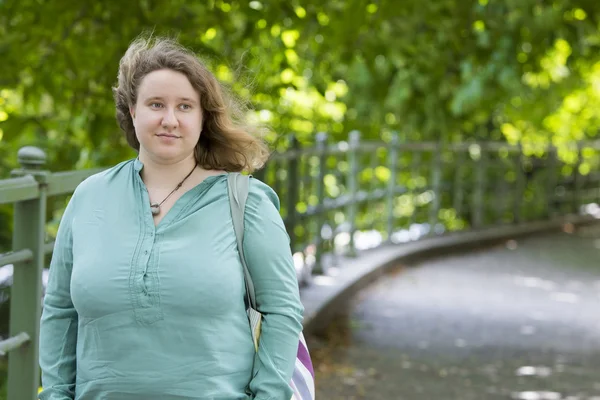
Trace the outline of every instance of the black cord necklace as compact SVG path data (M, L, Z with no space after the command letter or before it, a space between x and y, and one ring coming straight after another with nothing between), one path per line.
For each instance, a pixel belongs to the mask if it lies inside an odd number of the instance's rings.
M152 203L150 204L151 210L152 215L157 215L161 212L160 206L176 191L182 186L185 181L194 171L196 169L197 163L196 163L193 168L180 183L176 186L174 190L169 193L160 203Z

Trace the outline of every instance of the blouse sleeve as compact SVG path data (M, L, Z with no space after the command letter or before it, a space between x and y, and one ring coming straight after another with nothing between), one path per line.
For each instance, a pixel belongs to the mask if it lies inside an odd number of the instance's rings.
M48 283L43 304L43 310L40 325L40 352L39 356L43 389L39 396L40 400L69 400L74 399L75 393L76 366L76 349L78 316L71 300L70 289L70 284L73 261L73 244L72 225L75 197L71 198L60 223L50 266Z
M250 188L245 211L244 252L247 264L254 283L258 311L263 315L259 347L255 360L253 376L249 386L255 400L290 399L293 393L289 385L294 369L304 309L300 299L298 283L290 247L290 241L279 212L279 199L272 189L256 179L250 179Z

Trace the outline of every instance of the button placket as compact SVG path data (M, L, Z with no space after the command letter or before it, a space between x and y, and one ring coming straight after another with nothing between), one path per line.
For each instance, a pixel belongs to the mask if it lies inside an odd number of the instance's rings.
M132 289L136 292L131 295L135 299L134 310L138 322L145 325L161 320L163 316L157 291L157 283L153 277L155 268L152 264L153 260L157 260L153 254L156 250L155 242L158 235L153 219L153 217L148 206L149 202L148 194L139 174L135 174L141 189L141 201L139 209L140 225L140 236L136 253L137 259L131 276L133 281Z
M144 258L143 270L142 271L144 277L147 273L150 263L152 249L154 246L154 234L152 231L149 236L150 236L150 238L147 242L146 248L143 252Z
M149 265L150 267L151 252L154 245L154 228L149 234L144 244L145 249L142 251L142 255L141 260L139 271L140 281L141 286L139 292L140 296L145 297L148 295L148 289L146 285L146 281Z

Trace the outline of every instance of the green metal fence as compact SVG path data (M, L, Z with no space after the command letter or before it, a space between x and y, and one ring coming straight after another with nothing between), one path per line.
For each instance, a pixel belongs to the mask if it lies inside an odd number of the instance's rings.
M444 144L431 142L405 143L397 132L380 141L361 141L359 132L351 132L347 142L328 144L326 133L316 135L314 147L301 147L292 139L289 151L274 155L258 177L276 189L281 199L282 211L294 249L302 256L306 270L321 273L324 267L322 255L334 253L355 254L357 247L355 240L368 235L372 245L400 242L455 231L546 219L572 213L579 214L583 205L596 203L600 200L599 142L565 144L559 149L549 145L509 145L505 143L483 142Z
M76 187L84 178L97 171L80 171L64 173L54 173L44 170L46 156L42 150L32 147L26 147L19 150L18 157L21 168L12 172L12 178L0 181L0 204L14 203L14 220L12 252L0 255L0 265L13 264L13 280L10 292L10 309L9 338L0 343L0 354L10 353L8 357L8 399L36 399L39 383L38 354L39 320L41 315L42 276L46 255L52 253L53 243L46 242L46 212L48 197L72 193Z
M600 201L600 176L598 170L600 143L580 143L561 147L560 152L552 146L512 146L502 143L404 143L396 132L385 140L363 142L359 132L351 132L348 141L329 144L326 133L317 133L314 147L302 147L292 135L288 151L273 154L266 167L254 175L275 189L280 196L282 213L295 254L300 258L302 283L309 283L311 274L324 272L324 254L356 255L357 248L366 247L362 239L369 235L369 246L398 243L453 231L548 219L569 214L580 214ZM39 320L41 314L42 276L46 256L52 252L53 242L46 240L46 221L48 197L70 195L80 182L101 169L55 173L45 170L45 153L31 146L19 150L18 157L21 168L13 171L10 179L0 180L0 204L14 204L14 222L12 252L0 255L0 266L13 264L9 339L0 342L0 354L8 353L8 399L23 400L36 398L39 384L38 353Z

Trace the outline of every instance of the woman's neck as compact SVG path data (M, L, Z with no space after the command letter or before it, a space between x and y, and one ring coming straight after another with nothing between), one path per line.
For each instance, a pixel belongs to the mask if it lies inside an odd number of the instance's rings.
M146 186L157 189L166 189L173 188L183 180L192 170L196 164L196 162L193 156L187 158L179 161L161 163L151 159L150 157L145 157L141 153L139 158L143 165L141 172L141 177Z

